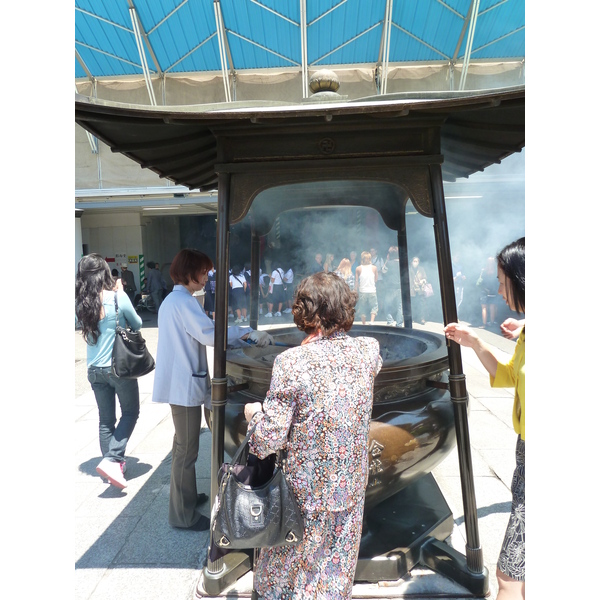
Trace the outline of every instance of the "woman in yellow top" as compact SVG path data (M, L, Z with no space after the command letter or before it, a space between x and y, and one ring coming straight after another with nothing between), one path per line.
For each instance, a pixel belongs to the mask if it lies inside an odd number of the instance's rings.
M513 356L507 363L496 356L493 348L482 341L474 331L458 323L450 323L445 328L446 337L463 346L472 348L489 374L492 387L514 387L515 391L513 410L513 428L518 435L516 451L516 467L512 482L512 506L508 525L498 561L496 574L499 586L498 600L520 599L525 597L525 386L525 326L521 329ZM498 292L513 311L525 313L525 238L520 238L503 249L497 256L499 288Z

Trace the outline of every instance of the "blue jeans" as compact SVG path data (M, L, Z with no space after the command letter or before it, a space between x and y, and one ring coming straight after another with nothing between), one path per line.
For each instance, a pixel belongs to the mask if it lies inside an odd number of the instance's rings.
M127 443L133 431L139 415L139 391L137 379L120 379L113 375L110 367L92 367L88 367L88 379L94 392L99 412L99 438L102 457L117 462L123 462ZM118 398L121 410L121 417L117 426L116 421L116 406L115 395Z

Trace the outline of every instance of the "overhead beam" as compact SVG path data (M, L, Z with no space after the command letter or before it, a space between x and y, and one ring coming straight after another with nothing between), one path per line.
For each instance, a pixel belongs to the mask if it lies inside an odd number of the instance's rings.
M75 42L76 45L93 51L126 64L133 66L137 68L141 68L141 65L133 62L124 58L95 47L91 46L88 44L78 41ZM130 30L126 30L130 33L134 33Z
M86 75L90 80L92 83L95 79L93 75L92 75L85 62L80 55L76 48L75 49L75 53L76 59L86 74Z
M472 53L476 53L497 43L521 31L524 31L525 27L522 26L518 28L484 44L476 48Z
M170 65L165 71L166 72L171 70L180 63L187 58L205 44L213 38L218 35L216 31L215 32L195 46L195 47L190 50L178 60Z
M128 0L129 6L135 10L138 17L137 21L138 21L139 30L142 38L143 39L153 61L156 72L161 77L163 73L158 60L155 54L147 33L145 31L138 14L134 4L133 0Z
M450 57L446 55L437 48L429 44L412 33L408 30L404 28L393 22L391 23L394 27L424 46L440 55L444 60L449 60Z
M376 23L364 31L358 34L344 43L333 49L322 56L315 60L313 64L316 64L329 56L333 54L342 48L350 44L379 26L379 23Z
M380 93L384 95L387 93L387 85L389 65L390 40L391 36L392 13L393 7L393 0L386 0L385 14L384 16L382 36L382 43L380 46L380 58L381 70Z
M300 4L300 24L301 46L302 79L302 98L308 98L308 76L307 53L307 25L306 4L306 0L299 0Z
M469 28L465 51L459 84L459 91L464 90L469 66L473 44L473 42L479 8L480 0L473 0L471 7L471 12L469 22Z
M221 8L220 1L218 0L214 0L213 4L214 8L215 18L220 58L222 75L226 102L231 102L232 100L228 70L228 61L226 47L226 41L225 30Z
M287 61L291 64L296 67L301 66L301 64L273 50L250 39L234 31L229 30L228 33L240 39L261 49Z
M312 25L332 12L338 9L349 0L343 0L337 4L323 13L317 17L310 23L307 25Z
M149 70L144 49L144 44L141 32L142 28L134 5L132 1L128 0L130 6L129 11L137 47L140 58L143 74L149 96L151 106L156 106L156 100Z

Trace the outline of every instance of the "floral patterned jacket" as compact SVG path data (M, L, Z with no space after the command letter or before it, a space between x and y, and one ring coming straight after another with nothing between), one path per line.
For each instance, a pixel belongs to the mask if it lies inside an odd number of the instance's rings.
M257 412L250 421L249 428L258 421L258 425L250 440L250 451L262 458L288 445L287 472L301 509L308 511L340 511L353 507L364 495L368 478L368 437L372 407L374 379L382 365L378 341L368 337L353 338L342 332L337 332L329 336L319 338L280 354L274 361L270 388L263 404L263 412Z

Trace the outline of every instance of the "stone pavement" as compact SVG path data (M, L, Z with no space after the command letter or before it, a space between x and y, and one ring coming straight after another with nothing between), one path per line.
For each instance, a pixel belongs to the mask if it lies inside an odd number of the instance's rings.
M100 460L98 441L98 418L94 396L86 377L85 346L80 333L75 331L75 474L75 556L74 597L78 600L191 600L199 597L197 590L206 555L208 533L176 530L169 527L167 520L171 450L173 430L169 406L151 403L153 372L139 380L141 408L139 420L127 448L127 489L119 490L102 482L95 469ZM495 567L510 509L510 492L516 436L512 428L512 391L490 389L487 375L472 351L463 349L463 364L471 400L469 419L480 537L485 565L490 573L490 598L495 598L497 591ZM468 598L468 592L453 582L424 568L418 568L397 582L355 585L353 598ZM455 526L450 543L464 555L466 539L457 453L456 449L432 472L454 516ZM206 428L202 433L197 467L199 492L210 490L211 432ZM157 342L156 315L143 311L144 335L154 355ZM249 598L252 577L248 573L220 597ZM505 352L511 353L515 343L487 330L479 330L484 338ZM280 318L259 320L259 328L289 325L292 319L285 315ZM421 328L441 333L442 324L429 322ZM207 503L204 514L210 516Z

